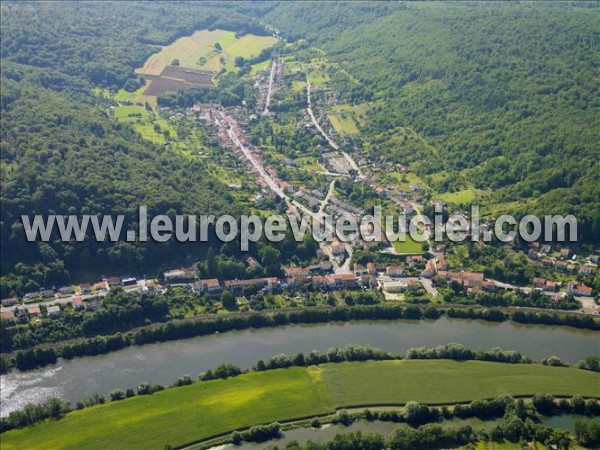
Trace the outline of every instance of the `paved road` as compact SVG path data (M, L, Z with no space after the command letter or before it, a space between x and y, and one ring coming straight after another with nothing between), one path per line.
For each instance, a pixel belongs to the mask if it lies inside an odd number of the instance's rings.
M263 115L265 115L269 113L269 107L271 98L273 82L274 80L275 72L277 65L276 61L272 61L271 64L271 68L268 87L266 99L265 103L265 107L263 111Z
M242 151L245 156L251 163L263 179L275 194L284 199L288 197L287 196L282 189L265 170L260 162L258 162L249 149L242 144L239 136L237 136L234 130L234 124L231 118L227 116L221 111L219 109L219 113L221 117L221 121L217 120L216 123L220 126L225 126L228 135L232 142Z

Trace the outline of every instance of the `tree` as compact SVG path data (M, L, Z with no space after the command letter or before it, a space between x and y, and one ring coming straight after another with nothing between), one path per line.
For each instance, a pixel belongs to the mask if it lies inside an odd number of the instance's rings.
M277 265L281 254L277 249L269 245L266 245L260 249L259 253L261 258L262 265L266 267L272 267Z
M217 41L214 45L214 49L218 52L221 52L222 51L222 47L220 43L218 42Z
M430 411L428 406L413 401L406 403L404 417L407 423L414 426L424 423L428 420Z
M576 419L574 427L574 431L576 439L580 444L588 448L598 448L600 445L600 422L596 420L588 420Z
M560 450L568 450L571 445L571 441L569 432L565 430L558 429L554 429L549 439L544 443L549 446L554 445Z
M236 67L241 67L244 65L245 61L244 57L240 56L236 56L238 57L235 57L234 63Z
M241 432L235 431L231 434L231 440L232 444L236 445L236 446L241 444L242 440Z
M543 365L554 366L562 366L564 365L559 357L555 356L550 356L550 357L543 359L542 362Z
M335 422L340 423L343 425L348 426L353 422L353 420L349 413L345 410L341 410L339 411L338 411L335 418Z
M178 59L174 59L172 60L170 65L176 67L180 65L180 61Z
M523 433L524 427L524 422L520 418L515 415L509 415L503 419L500 425L505 438L512 442L518 441L521 437Z
M590 356L589 356L582 360L578 363L578 367L582 369L598 372L600 371L600 357L594 355Z
M206 258L206 266L207 276L212 277L216 276L217 268L216 258L215 255L213 247L209 247Z
M234 309L236 306L236 299L234 295L228 290L225 290L221 293L220 300L224 308L229 309Z
M126 392L121 389L116 389L110 392L110 397L111 401L118 401L123 399L126 397L125 393Z

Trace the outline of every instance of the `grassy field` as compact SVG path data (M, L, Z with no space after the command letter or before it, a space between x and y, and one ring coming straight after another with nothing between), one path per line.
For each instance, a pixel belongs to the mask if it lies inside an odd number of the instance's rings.
M256 36L251 34L247 34L238 39L235 39L223 47L226 54L232 57L239 56L246 58L256 56L264 49L272 46L277 43L277 38L270 36Z
M270 60L266 60L259 63L255 64L251 66L251 73L253 74L257 72L268 68L269 67L270 67L271 62Z
M477 197L477 192L473 189L465 189L452 193L443 193L438 197L448 203L459 204L468 203L473 202Z
M343 133L350 134L359 134L359 131L353 118L350 113L340 113L338 114L329 114L328 118L336 131L341 134Z
M558 368L539 365L514 365L474 361L462 362L446 361L407 360L326 364L319 367L286 369L246 374L232 379L197 383L184 387L166 390L150 396L142 396L76 411L57 421L48 421L29 428L7 432L2 435L2 449L106 449L113 448L144 449L161 449L168 445L180 445L255 424L282 421L330 413L336 408L356 405L403 404L411 400L433 403L449 403L505 395L530 395L538 393L591 396L598 396L599 374L571 368Z
M144 108L140 106L134 105L127 105L123 106L115 107L113 111L114 116L118 121L131 123L140 120L145 121L150 119L150 115L149 111Z
M423 243L415 241L410 235L411 234L406 234L404 242L398 241L393 242L393 246L396 252L403 254L419 254L423 253Z
M368 116L368 110L377 104L374 102L368 102L366 103L356 104L354 105L346 103L338 104L329 108L330 113L349 113L352 120L355 124L364 124Z
M300 168L305 170L312 171L323 171L326 169L322 165L317 162L317 158L312 156L301 157L294 160L299 164Z
M107 449L112 448L145 449L153 448L162 449L167 445L179 445L237 428L263 422L270 422L332 411L320 373L302 368L249 374L228 380L199 383L180 388L163 391L150 396L138 397L74 412L60 421L46 422L34 428L13 431L2 436L2 449L42 449L53 448L76 449Z
M590 396L597 396L599 392L600 375L573 368L551 368L540 365L515 365L474 361L463 362L432 360L405 360L401 361L363 362L339 364L326 364L321 367L327 388L336 407L359 405L392 404L403 404L411 400L426 403L451 403L468 401L473 399L490 398L506 395L532 395L538 393Z
M163 144L166 138L163 133L166 129L169 131L171 137L176 137L176 132L172 126L164 119L160 118L155 118L154 115L143 107L135 105L118 106L112 110L114 118L119 122L131 124L138 133L144 138L157 144ZM161 131L159 132L155 129L155 125L159 126Z
M392 181L396 183L403 189L409 191L411 185L418 185L422 188L426 187L426 183L419 176L412 172L405 173L395 172L390 172L385 174L384 173L384 178L388 178Z
M307 69L307 74L309 82L316 85L322 84L328 82L330 79L327 71L326 62L320 62L317 64L311 64Z
M217 30L203 30L195 32L192 36L182 37L171 44L162 48L159 52L151 55L142 68L136 70L136 73L143 75L160 75L164 68L171 64L174 59L179 59L179 67L211 71L218 71L221 67L220 57L224 57L227 68L232 70L235 57L240 56L248 58L259 54L262 50L275 44L277 39L270 36L257 36L249 34L237 39L233 31ZM218 43L222 46L222 52L217 52L214 47Z
M298 80L293 80L292 83L292 89L296 92L304 91L306 88L306 82Z
M182 37L171 44L162 48L159 52L150 56L142 68L137 70L136 73L147 75L160 75L163 69L170 64L174 59L178 59L181 67L193 69L197 69L219 71L219 58L213 58L216 54L214 46L217 42L223 47L235 39L235 33L231 31L217 30L210 31L206 30L196 31L192 36ZM202 57L207 61L201 60Z

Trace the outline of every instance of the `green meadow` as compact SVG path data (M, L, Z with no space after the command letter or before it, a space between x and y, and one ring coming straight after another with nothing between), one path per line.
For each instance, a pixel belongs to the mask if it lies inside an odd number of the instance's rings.
M126 105L113 108L113 115L116 120L123 123L130 123L138 133L144 138L156 144L163 144L166 139L164 134L165 130L169 132L170 137L176 137L176 132L166 119L160 118L155 118L153 113L138 105Z
M30 428L12 431L2 435L2 449L108 449L112 448L145 449L153 448L162 449L167 445L178 445L259 423L287 420L302 416L321 414L333 411L319 372L303 368L293 369L253 373L230 379L196 383L189 386L161 391L150 396L141 396L73 412L58 421L49 421Z
M477 197L477 192L473 189L464 189L459 191L450 193L445 193L438 195L441 199L448 203L459 204L464 204L473 202Z
M410 235L411 234L406 234L405 241L394 241L393 246L396 252L403 254L419 254L423 253L423 243L415 241Z
M336 408L367 405L402 405L411 400L426 403L452 403L509 395L531 396L537 393L564 395L598 396L600 374L572 368L550 367L536 364L516 365L476 361L459 362L444 360L404 360L339 363L307 368L300 367L262 372L253 372L229 379L195 383L188 386L164 390L149 396L141 396L75 411L58 421L48 421L23 429L10 431L2 435L2 449L104 449L117 448L140 449L162 449L167 445L178 446L253 425L316 416L334 412Z
M335 408L341 407L384 404L404 404L409 401L432 404L468 402L474 399L495 398L503 395L522 396L531 396L537 394L598 396L599 392L600 375L573 368L551 368L537 364L508 364L477 361L421 360L403 360L399 361L355 362L340 364L327 364L322 366L323 376Z
M340 133L353 134L359 134L359 131L353 118L350 113L343 112L345 113L333 114L329 114L328 118L336 131L336 132Z

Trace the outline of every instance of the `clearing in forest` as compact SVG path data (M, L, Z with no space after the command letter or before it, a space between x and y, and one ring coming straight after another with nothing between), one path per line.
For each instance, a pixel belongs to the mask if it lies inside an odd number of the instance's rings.
M258 36L250 34L238 37L233 31L217 30L203 30L195 32L192 36L182 37L149 57L144 66L136 70L136 74L144 77L147 81L143 97L155 97L168 92L200 86L210 87L214 86L214 79L217 73L223 68L230 71L237 70L234 63L236 57L252 58L259 55L261 51L276 44L277 39L271 36Z

